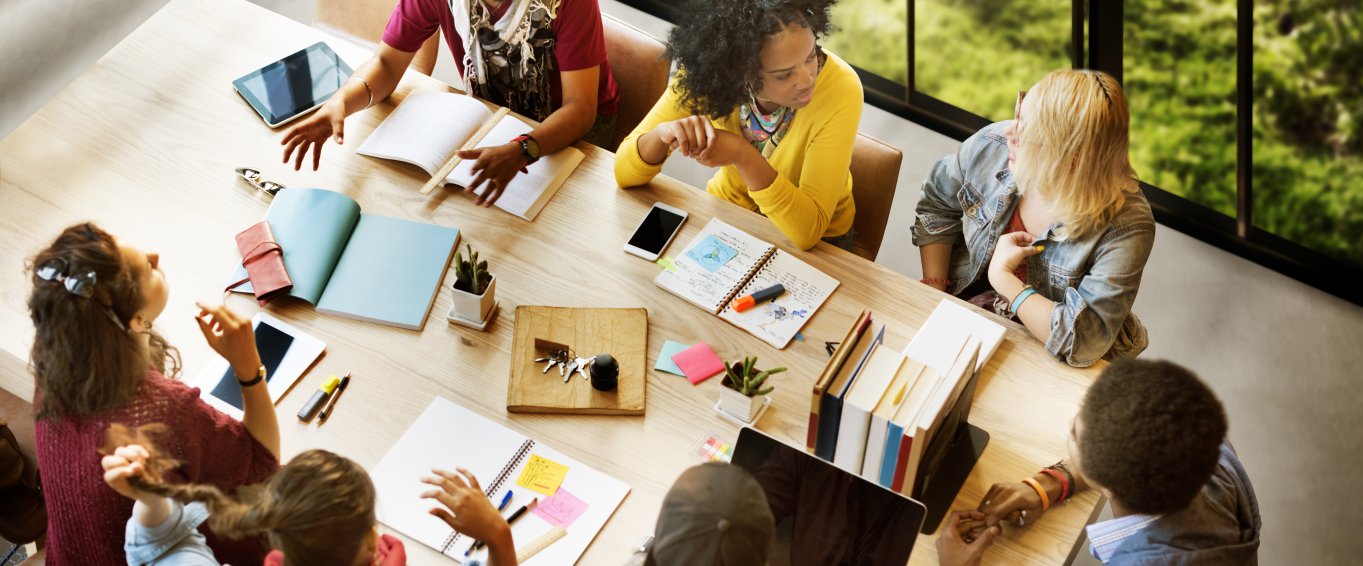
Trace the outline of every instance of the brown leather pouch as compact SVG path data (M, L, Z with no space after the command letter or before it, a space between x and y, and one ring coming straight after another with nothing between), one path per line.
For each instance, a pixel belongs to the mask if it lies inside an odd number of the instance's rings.
M288 294L292 288L292 282L284 263L282 248L275 239L268 221L262 221L236 235L236 241L242 256L242 264L247 272L247 277L228 286L229 291L249 281L260 305L264 306L274 298Z

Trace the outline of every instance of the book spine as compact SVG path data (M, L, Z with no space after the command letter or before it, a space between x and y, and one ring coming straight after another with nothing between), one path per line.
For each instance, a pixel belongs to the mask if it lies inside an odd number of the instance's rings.
M875 482L878 478L884 449L887 427L887 421L880 417L873 415L870 421L870 427L867 435L861 473L862 477Z
M733 300L750 282L754 275L764 269L769 260L779 251L775 246L771 246L760 258L739 280L727 293L722 302L714 309L713 313L717 315L730 308L730 304Z
M818 420L818 433L816 441L815 455L829 462L834 462L835 451L841 412L841 400L830 394L822 395L820 414Z
M819 407L821 403L821 395L819 390L816 386L813 393L813 400L809 416L806 447L808 453L814 454L816 450L818 427L820 418L819 411Z
M490 498L497 493L510 476L528 456L535 443L534 439L526 439L521 446L484 491L485 495ZM441 547L441 553L446 554L460 538L461 534L457 531L452 531Z
M869 424L869 413L862 408L850 403L844 400L835 452L834 465L854 475L859 474L862 468Z
M897 461L895 467L891 489L896 492L903 493L905 474L909 458L909 454L914 440L912 436L902 435L897 454Z
M887 425L887 429L879 471L878 483L884 488L892 488L893 484L899 448L902 438L903 428L890 421Z

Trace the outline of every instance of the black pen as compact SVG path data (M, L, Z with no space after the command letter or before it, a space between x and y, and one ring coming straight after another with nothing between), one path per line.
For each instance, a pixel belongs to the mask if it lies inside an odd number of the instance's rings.
M351 372L348 372L342 379L326 405L319 415L318 424L324 423L332 412L342 392L346 389L351 377Z
M521 507L510 516L507 520L508 526L512 524L527 511L536 507L538 502L538 498L535 498L529 503ZM478 540L467 550L464 556L466 557L473 552L481 549L484 545L484 541Z

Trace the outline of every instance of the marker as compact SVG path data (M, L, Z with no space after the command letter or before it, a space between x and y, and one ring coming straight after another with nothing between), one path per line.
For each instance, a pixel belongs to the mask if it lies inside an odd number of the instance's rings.
M324 423L332 412L338 400L350 381L351 377L351 372L347 372L347 374L341 379L339 384L334 391L326 405L322 410L318 417L319 424Z
M331 394L340 383L340 379L334 376L330 376L326 382L322 385L304 405L297 415L300 420L306 421L310 421L313 417L322 407L330 397Z
M785 288L781 284L777 284L770 287L737 299L734 303L734 310L738 312L742 312L762 302L776 298L785 292Z
M513 492L509 489L504 496L503 500L501 502L498 506L498 512L504 511L513 496Z
M518 519L528 510L530 510L536 507L538 502L538 498L535 498L529 503L521 507L510 516L507 520L508 526L512 525ZM465 556L466 557L473 552L481 549L484 545L484 541L481 540L477 541L466 551Z

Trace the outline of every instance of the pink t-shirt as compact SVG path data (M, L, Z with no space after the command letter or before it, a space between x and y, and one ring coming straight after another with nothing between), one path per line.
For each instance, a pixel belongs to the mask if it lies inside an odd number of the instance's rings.
M601 65L598 87L598 114L608 116L616 114L619 96L618 87L610 71L598 0L560 0L557 14L551 25L555 38L555 58L557 65L550 79L552 108L557 109L562 105L562 85L559 72L585 69ZM464 43L455 30L452 13L447 0L400 0L388 22L382 38L383 42L402 51L415 52L438 28L442 29L456 61L462 62L465 54ZM498 18L503 17L512 2L506 1L493 15ZM461 62L458 68L462 76L463 69Z

